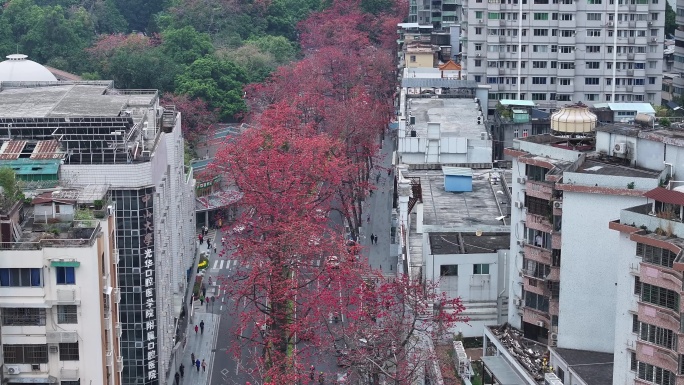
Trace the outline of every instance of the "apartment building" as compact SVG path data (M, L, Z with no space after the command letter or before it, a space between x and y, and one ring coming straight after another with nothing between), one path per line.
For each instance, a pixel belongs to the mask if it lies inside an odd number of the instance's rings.
M673 58L672 67L670 71L672 73L671 80L671 101L678 97L684 95L684 0L676 0L676 20L677 28L675 31L675 40Z
M462 27L463 50L466 55L462 63L469 79L491 86L489 112L493 114L497 100L504 99L532 100L542 108L553 108L580 101L589 103L610 102L637 102L660 103L665 14L665 0L592 0L586 1L564 0L512 0L491 1L475 0L467 3L467 24Z
M421 25L432 25L436 30L449 29L449 27L457 25L462 19L462 0L410 0L409 7L409 17L408 19L410 23L417 23Z
M120 347L121 323L118 314L120 295L117 279L116 224L115 211L107 193L108 185L93 185L83 189L61 188L41 193L28 206L22 201L1 200L0 217L0 307L2 356L4 383L13 384L58 384L67 385L94 383L112 385L122 384L121 375L123 364Z
M121 302L118 308L121 330L122 384L155 384L166 382L170 357L180 341L176 338L178 322L184 305L187 271L192 265L195 253L194 184L192 169L185 167L183 161L183 142L179 113L172 108L159 105L159 93L155 90L117 90L110 81L83 82L51 81L19 82L3 81L0 91L0 139L14 158L32 157L36 148L44 146L47 139L54 152L52 159L59 159L59 180L70 187L84 187L94 185L108 185L116 219L116 240L118 260L117 284L121 294Z

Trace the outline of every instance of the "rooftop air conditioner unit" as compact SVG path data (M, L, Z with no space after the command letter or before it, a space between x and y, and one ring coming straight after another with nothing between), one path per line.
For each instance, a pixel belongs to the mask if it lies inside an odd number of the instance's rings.
M524 202L520 201L516 201L515 203L514 201L514 206L517 208L522 209L526 206L524 206Z
M613 150L614 154L626 154L627 150L627 144L623 142L619 142L621 143L616 143Z
M563 203L560 201L555 201L554 203L553 201L553 205L554 209L562 209Z
M6 366L8 374L12 374L12 375L16 374L20 374L21 372L19 366Z
M517 182L520 184L526 184L526 178L524 177L519 177L518 179L517 177Z
M521 299L514 299L514 304L516 307L520 307L522 304L522 303Z

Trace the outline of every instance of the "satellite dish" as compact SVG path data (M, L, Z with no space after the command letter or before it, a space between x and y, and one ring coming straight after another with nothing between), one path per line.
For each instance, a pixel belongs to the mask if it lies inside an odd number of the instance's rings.
M475 235L479 237L480 235L481 237L483 233L482 230L477 230L475 234Z

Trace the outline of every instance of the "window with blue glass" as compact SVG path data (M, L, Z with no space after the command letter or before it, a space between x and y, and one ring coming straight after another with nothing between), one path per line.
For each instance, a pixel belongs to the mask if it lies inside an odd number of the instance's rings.
M42 287L41 268L0 268L0 287Z
M55 267L56 274L57 284L67 285L68 284L75 284L75 267Z

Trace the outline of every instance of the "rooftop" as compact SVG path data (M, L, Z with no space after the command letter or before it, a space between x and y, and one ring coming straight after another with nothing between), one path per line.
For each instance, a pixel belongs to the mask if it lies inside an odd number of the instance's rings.
M0 215L0 222L9 223L15 230L12 235L4 234L0 245L0 249L24 250L39 249L45 247L74 247L91 246L100 230L100 220L106 218L109 214L104 204L107 200L108 185L90 185L82 188L61 188L40 192L32 201L30 205L24 205L20 201L11 209ZM11 239L3 238L11 235Z
M524 338L522 331L516 329L506 323L500 326L488 326L489 332L495 337L497 341L518 364L533 378L538 382L543 383L544 378L544 374L546 370L544 358L547 354L548 349L546 345Z
M480 113L479 107L474 99L450 98L412 98L410 104L410 111L411 115L416 117L416 121L412 128L417 132L417 137L427 137L428 131L428 123L440 123L441 137L459 137L480 140L482 132L486 130L485 126L477 124L477 118ZM432 79L422 79L425 80L434 80Z
M437 255L454 254L478 254L495 253L499 250L506 250L510 248L510 233L481 233L477 235L479 233L430 233L429 235L431 250L431 254Z
M478 83L471 80L463 80L440 78L411 78L403 77L401 81L401 86L404 88L473 88L471 89L478 88Z
M556 354L562 358L567 364L569 368L578 374L586 385L612 385L613 381L613 354L591 351L560 348L553 348Z
M609 109L613 111L635 111L638 113L650 114L652 115L656 113L653 107L650 103L597 103L592 106L597 109L604 108Z
M580 173L600 175L617 176L626 176L644 178L657 178L660 176L661 172L634 167L592 159L586 159L578 168L576 172Z
M499 180L501 171L487 170L474 170L471 192L454 193L444 191L444 176L441 170L409 171L405 177L419 179L422 191L423 211L423 222L426 232L446 232L459 231L474 232L478 230L498 232L498 228L502 228L504 233L508 231L508 227L503 221L496 219L502 216L502 212L508 203L504 189Z

